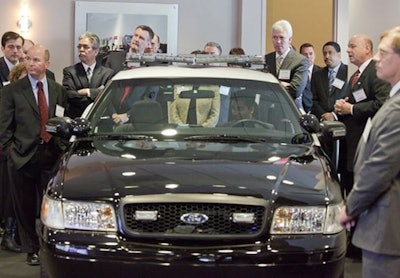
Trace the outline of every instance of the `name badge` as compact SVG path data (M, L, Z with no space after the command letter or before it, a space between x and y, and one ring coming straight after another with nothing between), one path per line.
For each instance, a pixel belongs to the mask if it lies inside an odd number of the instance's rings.
M344 85L345 82L344 81L337 78L335 78L332 84L332 86L337 88L341 90Z
M359 89L361 90L358 90L354 92L353 93L354 98L356 102L359 102L366 99L367 97L365 93L364 89Z
M57 104L56 106L55 113L56 117L64 117L64 114L65 108Z
M279 72L279 74L278 79L281 80L290 80L290 78L291 70L285 69L281 69Z

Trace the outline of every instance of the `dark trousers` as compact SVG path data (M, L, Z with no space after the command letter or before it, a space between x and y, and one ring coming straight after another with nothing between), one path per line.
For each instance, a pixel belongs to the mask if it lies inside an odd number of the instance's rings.
M0 158L0 211L1 219L5 219L9 217L14 217L14 214L12 200L10 190L10 182L8 176L7 160L2 158Z
M8 161L8 168L11 185L11 195L13 199L14 208L17 221L17 225L20 238L22 251L28 253L36 252L40 249L38 237L36 231L36 220L39 215L39 209L42 199L43 194L48 182L54 175L57 169L57 164L58 154L57 150L52 143L40 144L32 159L21 168L17 169L11 158Z

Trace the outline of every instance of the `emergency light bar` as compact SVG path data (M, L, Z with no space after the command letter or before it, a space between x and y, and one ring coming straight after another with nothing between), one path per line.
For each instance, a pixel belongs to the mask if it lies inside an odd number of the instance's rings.
M148 54L140 55L133 53L128 53L126 63L138 63L142 64L153 63L184 63L190 65L220 64L225 63L229 64L242 65L264 65L265 63L264 56L237 55L233 55L219 56L203 54L172 55L168 54Z

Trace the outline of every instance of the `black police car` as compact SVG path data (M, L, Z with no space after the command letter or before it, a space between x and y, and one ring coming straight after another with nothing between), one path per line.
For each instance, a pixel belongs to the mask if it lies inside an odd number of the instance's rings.
M194 57L170 57L167 65L143 67L119 72L82 119L56 118L49 120L47 129L55 135L70 138L70 146L60 162L59 171L49 184L43 199L41 218L43 225L41 236L41 277L342 277L346 247L346 233L340 225L338 219L343 200L334 165L321 148L320 139L335 140L345 135L344 125L336 122L321 123L311 115L304 115L296 107L293 101L272 75L253 69L222 66L224 62L250 64L244 57L220 57L216 60ZM165 56L156 56L155 61L165 61Z

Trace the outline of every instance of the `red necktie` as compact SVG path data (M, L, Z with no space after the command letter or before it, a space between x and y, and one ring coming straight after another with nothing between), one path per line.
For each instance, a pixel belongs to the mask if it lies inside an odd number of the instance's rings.
M355 87L354 86L357 82L359 78L360 72L361 71L357 70L353 77L351 81L351 88Z
M129 92L131 88L131 86L126 86L124 89L124 91L120 101L120 105L122 105Z
M45 95L43 89L43 83L40 81L37 82L38 90L37 94L38 98L38 104L40 116L40 128L41 126L40 136L45 142L49 142L50 138L51 140L52 135L45 131L45 126L47 122L49 117L48 108Z

